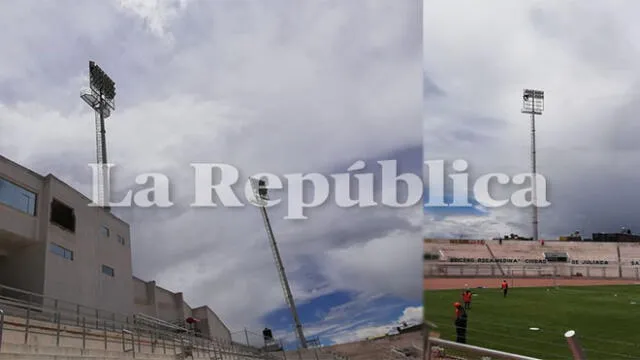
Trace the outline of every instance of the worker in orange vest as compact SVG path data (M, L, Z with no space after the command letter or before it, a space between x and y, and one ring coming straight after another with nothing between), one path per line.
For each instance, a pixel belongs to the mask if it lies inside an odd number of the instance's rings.
M466 310L463 307L458 301L454 303L456 318L454 323L456 330L456 342L461 343L466 343L466 337L467 323L468 319Z
M464 304L464 308L467 310L471 308L471 302L473 294L472 294L470 290L466 290L466 291L462 293L462 296Z
M506 298L507 296L509 286L506 280L503 280L501 286L503 293L503 297Z

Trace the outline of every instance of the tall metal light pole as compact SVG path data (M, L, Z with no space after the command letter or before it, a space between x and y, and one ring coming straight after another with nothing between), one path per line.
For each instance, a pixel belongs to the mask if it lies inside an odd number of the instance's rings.
M108 176L106 138L105 119L109 117L112 110L115 110L115 82L93 61L89 61L89 81L90 85L89 89L81 93L81 98L95 111L96 137L98 176L98 182L97 186L98 204L106 210L111 210L105 202L105 194L110 194Z
M538 242L538 218L537 195L537 191L536 176L537 172L536 155L535 119L535 115L541 115L544 109L544 90L525 89L523 92L523 102L522 113L530 114L531 118L531 161L532 183L532 203L533 201L532 214L533 240Z
M296 334L300 347L304 349L308 348L307 340L304 335L302 326L295 304L294 299L288 281L284 267L277 245L266 209L266 205L268 200L268 191L266 182L262 179L258 179L250 178L251 183L257 203L262 215L266 231L269 239L272 252L286 301L290 309L294 321Z

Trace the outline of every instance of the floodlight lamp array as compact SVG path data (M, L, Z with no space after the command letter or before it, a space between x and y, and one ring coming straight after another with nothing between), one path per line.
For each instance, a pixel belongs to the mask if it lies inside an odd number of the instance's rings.
M105 97L106 100L111 101L114 99L116 94L115 89L115 82L97 65L91 60L89 64L90 80L90 84L92 89L98 93Z
M250 179L254 194L258 203L263 203L269 200L268 191L266 180L262 179L250 178Z
M544 109L544 91L539 90L525 89L522 96L523 102L522 112L532 114L541 114Z

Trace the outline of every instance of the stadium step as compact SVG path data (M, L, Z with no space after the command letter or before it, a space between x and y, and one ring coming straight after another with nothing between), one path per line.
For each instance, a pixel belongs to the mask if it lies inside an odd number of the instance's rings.
M107 360L128 359L127 357L117 356L110 356L88 355L62 355L42 353L27 353L5 352L3 348L3 350L0 354L0 359L5 360L25 360L29 359L38 360L75 360L80 359L103 360Z
M58 360L67 359L128 359L133 358L133 354L116 351L109 351L93 349L85 349L70 347L65 347L45 346L3 343L0 353L0 359L36 359L45 360L54 359ZM175 359L175 355L136 353L135 359L154 360Z

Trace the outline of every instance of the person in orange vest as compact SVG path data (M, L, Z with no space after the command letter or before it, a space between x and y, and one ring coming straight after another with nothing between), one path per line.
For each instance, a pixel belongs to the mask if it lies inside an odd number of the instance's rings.
M466 339L467 323L468 319L466 310L463 307L458 301L454 303L456 318L454 323L456 330L456 342L461 343L466 343Z
M509 286L506 280L503 280L501 286L503 293L503 297L505 297L506 299L507 295Z
M462 297L464 304L464 306L465 310L469 310L471 307L471 302L473 294L472 294L470 290L466 290L466 291L462 293Z

